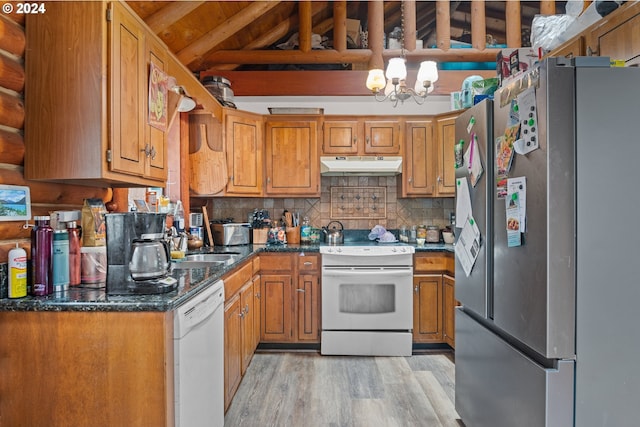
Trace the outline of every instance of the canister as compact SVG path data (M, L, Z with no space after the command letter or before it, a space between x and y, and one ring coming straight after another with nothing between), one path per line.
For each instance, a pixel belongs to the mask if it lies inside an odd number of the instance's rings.
M107 249L105 245L100 247L81 247L81 282L84 284L106 283L107 264Z
M440 239L440 236L439 227L434 225L431 225L426 227L426 242L431 243L438 243Z

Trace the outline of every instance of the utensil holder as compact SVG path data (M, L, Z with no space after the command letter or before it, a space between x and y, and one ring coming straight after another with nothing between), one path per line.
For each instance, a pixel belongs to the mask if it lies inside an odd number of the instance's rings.
M254 228L253 231L253 244L256 245L262 245L266 244L268 235L268 230L267 228L259 229Z
M287 227L286 230L286 239L288 244L299 244L300 242L300 226L297 226L293 227Z

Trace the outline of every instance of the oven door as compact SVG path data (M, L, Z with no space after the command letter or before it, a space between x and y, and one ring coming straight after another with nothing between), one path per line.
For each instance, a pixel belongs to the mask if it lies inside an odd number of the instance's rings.
M412 329L413 316L412 287L412 267L334 267L324 266L322 272L322 330L387 330L406 331Z

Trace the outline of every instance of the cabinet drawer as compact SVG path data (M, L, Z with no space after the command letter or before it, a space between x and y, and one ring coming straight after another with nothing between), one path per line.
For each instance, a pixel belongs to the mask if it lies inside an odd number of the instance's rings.
M414 258L414 272L440 272L447 271L449 264L448 259L446 254L442 253L425 253L421 254L416 254Z
M287 254L260 254L260 267L262 271L275 271L279 270L292 271L293 267L293 261L291 255Z
M225 288L225 298L227 301L237 293L243 285L250 281L253 275L253 266L251 262L248 262L243 265L233 272L223 277Z
M319 266L319 255L302 255L298 257L298 267L300 271L307 271L318 270Z

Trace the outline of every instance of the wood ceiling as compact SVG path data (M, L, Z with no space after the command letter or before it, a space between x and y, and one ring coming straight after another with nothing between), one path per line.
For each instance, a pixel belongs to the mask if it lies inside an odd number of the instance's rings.
M257 52L277 49L277 45L285 42L299 30L299 2L293 1L126 1L130 6L164 42L183 64L194 73L229 70L261 70L288 69L296 64L267 64L263 61L252 62L250 51ZM436 1L416 1L416 38L423 41L425 48L435 44L436 18ZM334 2L315 0L311 2L312 32L326 37L329 48L332 43ZM500 45L505 43L505 1L485 1L486 35ZM450 1L451 25L451 39L469 41L472 1ZM540 1L521 1L522 44L526 45L529 39L530 26L534 15L540 13ZM402 24L401 1L384 1L384 29L386 34ZM359 20L363 28L367 29L368 1L346 1L346 18ZM565 1L555 1L556 13L564 13ZM308 65L303 69L326 69L330 64L318 64ZM234 57L234 63L228 63L229 54L240 51L244 54ZM343 68L351 68L351 64L338 64ZM315 62L312 57L306 64ZM297 59L292 55L292 63Z

